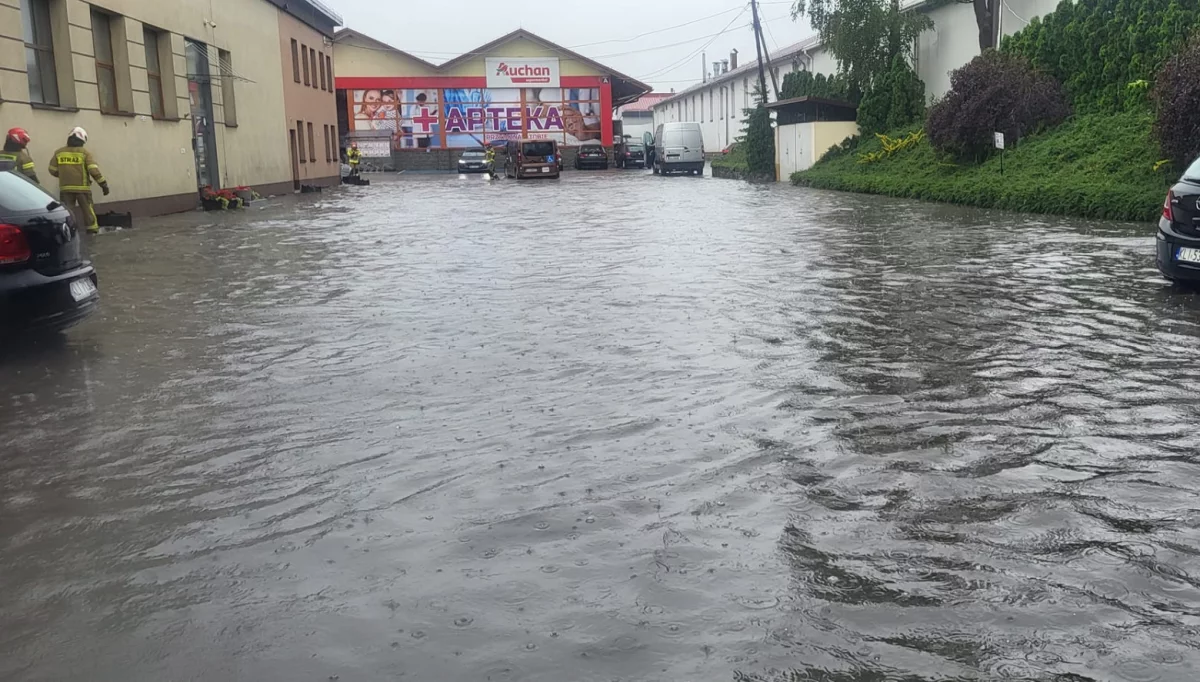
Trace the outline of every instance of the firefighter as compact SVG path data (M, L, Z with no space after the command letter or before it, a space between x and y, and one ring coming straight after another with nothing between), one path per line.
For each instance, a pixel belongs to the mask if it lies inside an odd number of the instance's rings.
M11 162L14 168L34 182L38 182L34 161L27 149L29 143L31 139L27 131L21 128L12 128L8 132L3 145L3 150L0 154L0 162Z
M493 179L496 177L495 168L496 153L494 147L489 146L485 153L486 165L489 178Z
M49 170L50 174L59 179L60 199L64 205L76 215L77 221L85 226L88 232L94 234L99 232L98 222L94 208L91 187L92 180L96 181L106 197L110 192L108 184L94 158L89 151L84 148L88 138L87 132L80 127L75 127L69 134L66 146L56 151L50 163Z
M347 161L350 168L350 178L358 179L359 174L359 165L361 161L361 153L356 142L353 142L347 152Z

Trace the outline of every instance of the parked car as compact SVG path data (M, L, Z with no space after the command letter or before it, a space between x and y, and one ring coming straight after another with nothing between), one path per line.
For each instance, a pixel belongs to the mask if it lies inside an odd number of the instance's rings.
M621 168L635 167L646 168L646 147L640 143L629 143L624 146L623 152L618 155L616 161L616 165Z
M516 179L536 177L555 178L560 177L561 165L561 158L556 140L546 140L522 139L509 141L505 157L505 176Z
M587 141L580 144L578 148L575 163L575 170L582 170L585 168L594 168L607 169L609 165L608 153L599 141Z
M705 165L703 139L700 124L695 122L662 123L657 127L655 135L655 155L653 168L655 173L665 175L680 172L701 175Z
M1159 271L1168 279L1177 282L1200 282L1200 157L1193 162L1167 194L1160 219L1156 242L1156 260Z
M96 310L99 302L98 281L94 266L82 256L81 239L75 220L63 205L39 186L16 172L0 172L0 322L0 337L35 331L62 331L82 321Z
M486 152L482 149L467 149L462 154L457 163L459 173L479 173L487 171Z

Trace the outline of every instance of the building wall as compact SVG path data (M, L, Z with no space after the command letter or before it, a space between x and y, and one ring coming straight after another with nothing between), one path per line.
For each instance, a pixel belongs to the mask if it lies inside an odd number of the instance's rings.
M548 58L559 58L560 75L564 77L577 76L593 76L606 75L587 64L573 59L539 43L523 38L518 38L489 49L487 55L477 55L441 71L442 76L478 76L485 73L485 59L505 57Z
M754 94L758 81L758 72L756 68L750 68L725 78L720 78L701 88L687 91L686 95L653 108L654 127L662 123L683 121L700 123L704 141L706 153L720 152L741 137L746 119L745 110L751 107L754 101ZM787 73L804 68L806 62L801 58L777 59L771 66L781 87ZM769 71L767 77L768 102L776 101Z
M340 182L339 150L335 90L332 73L324 73L324 57L329 56L332 65L333 46L331 39L285 12L278 12L278 18L284 104L284 143L291 155L289 132L295 131L298 141L305 144L304 162L296 161L298 179L302 184L329 185ZM316 49L319 63L316 74L310 74L310 86L303 83L303 65L292 62L292 40L298 45L297 54L303 59L304 48ZM314 157L308 143L307 127L310 122L313 128ZM301 73L300 81L296 82L294 66L298 66ZM297 121L303 122L302 129L297 129Z
M335 61L338 65L337 69L340 74L364 77L401 77L434 76L438 75L436 68L426 63L369 41L365 41L353 36L340 38L333 48Z
M815 122L777 126L776 131L776 180L786 183L792 173L810 168L832 147L842 142L845 138L858 134L858 125L853 122Z
M184 36L208 44L209 69L213 76L213 113L220 183L225 186L250 185L274 191L291 178L286 145L280 143L284 117L281 55L276 46L277 8L266 1L212 0L211 4L177 0L97 0L95 8L117 15L112 24L119 100L124 112L116 114L101 113L92 36L91 5L80 0L50 0L61 107L30 106L18 0L0 0L0 118L6 127L24 126L34 138L30 148L47 189L57 191L57 183L46 171L52 151L64 144L68 130L79 124L89 131L89 145L112 186L112 196L100 200L114 208L148 214L190 209L196 205L197 185L187 79ZM164 97L177 115L152 119L143 38L143 23L170 34L165 36ZM226 121L217 49L230 52L233 72L247 80L230 78L238 119ZM263 40L264 29L272 38Z
M971 4L949 3L929 11L935 27L918 38L915 60L917 73L925 83L927 98L932 101L944 95L950 88L950 72L962 66L979 54L978 33ZM707 152L719 149L740 136L745 123L743 109L749 107L758 72L752 68L749 73L737 74L732 83L733 96L738 105L728 119L709 120L707 101L714 89L719 103L721 81L700 89L692 90L681 100L668 101L654 108L655 127L662 122L700 120ZM836 60L826 49L819 47L777 59L771 66L776 69L780 86L787 72L800 69L831 75L838 72ZM1001 29L1006 36L1025 28L1029 20L1053 11L1059 0L1005 0ZM702 96L705 102L701 118L696 111ZM774 100L773 93L769 93L769 102ZM768 74L768 91L772 87Z
M634 141L641 142L644 133L649 132L653 134L654 129L653 116L650 112L626 112L622 114L622 134L629 137Z

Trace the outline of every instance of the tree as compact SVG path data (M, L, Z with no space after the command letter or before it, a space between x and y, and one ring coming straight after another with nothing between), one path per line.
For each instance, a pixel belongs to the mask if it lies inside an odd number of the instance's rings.
M746 126L742 143L745 147L748 170L752 176L775 178L775 141L773 125L770 114L765 105L766 96L759 85L755 87L755 107L743 111L747 116Z
M998 31L997 20L997 0L959 0L959 2L970 2L973 6L974 13L978 30L978 40L981 52L985 50L997 47L997 35Z
M837 61L839 70L847 79L851 94L856 95L866 91L874 78L888 71L896 56L910 57L916 38L923 32L933 27L933 21L923 12L901 12L899 0L795 0L792 11L793 17L807 16L826 47Z
M911 125L924 116L924 84L904 59L899 55L894 58L890 70L876 79L858 104L857 121L863 134L884 133L898 130Z

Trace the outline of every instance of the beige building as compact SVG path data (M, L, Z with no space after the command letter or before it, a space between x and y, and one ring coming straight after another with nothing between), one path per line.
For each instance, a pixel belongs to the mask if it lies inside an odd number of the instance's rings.
M110 197L97 197L99 210L128 210L144 216L192 209L197 205L199 188L250 186L265 194L291 191L299 180L315 181L330 174L321 152L319 168L297 168L288 144L297 121L313 125L315 134L336 117L332 88L297 94L291 77L290 36L301 36L321 53L325 36L329 38L341 19L315 0L108 0L0 0L0 131L20 125L33 137L30 149L47 189L58 189L46 171L53 150L65 144L67 133L76 124L89 130L89 147L113 188Z
M282 10L278 15L280 47L283 58L283 86L285 118L288 126L289 161L295 190L302 184L326 186L340 183L340 170L335 92L333 70L333 35L331 31L321 30Z

